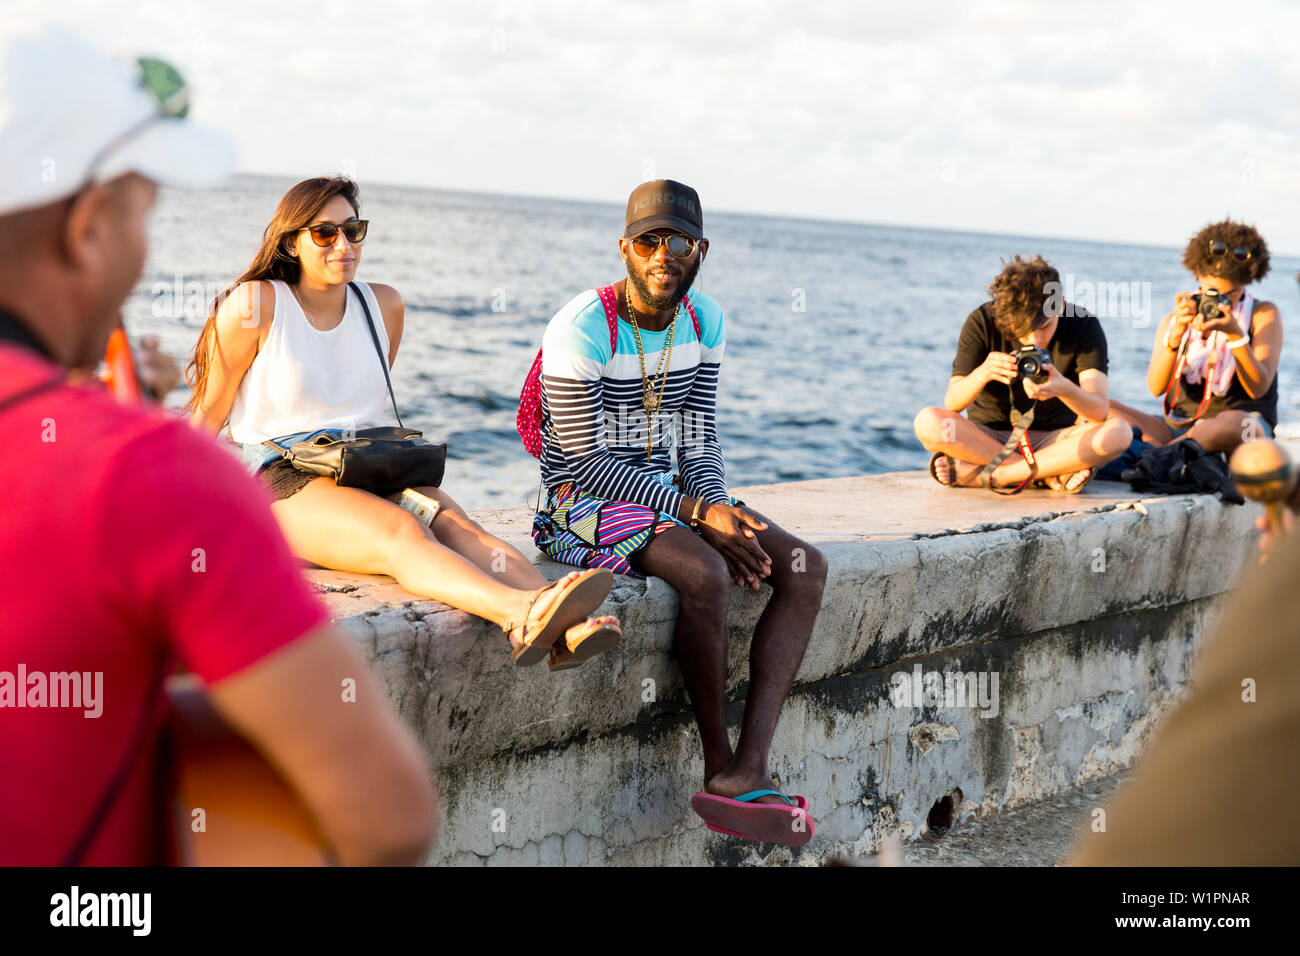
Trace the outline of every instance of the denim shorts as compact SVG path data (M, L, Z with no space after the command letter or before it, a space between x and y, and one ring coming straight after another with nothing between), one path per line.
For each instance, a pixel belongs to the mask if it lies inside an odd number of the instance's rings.
M242 443L241 461L250 474L255 475L265 467L282 458L281 453L261 443ZM321 429L314 431L296 433L272 439L278 444L287 447L299 441L311 439L324 434L342 435L342 431L338 429Z
M244 443L241 457L245 466L269 492L273 501L283 500L294 495L318 476L299 470L279 453L263 444ZM321 429L316 431L296 433L273 439L279 444L287 447L299 441L311 439L324 434L342 435L342 429Z

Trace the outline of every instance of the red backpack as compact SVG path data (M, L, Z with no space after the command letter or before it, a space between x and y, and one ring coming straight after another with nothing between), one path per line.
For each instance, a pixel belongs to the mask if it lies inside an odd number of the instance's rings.
M542 352L540 348L525 380L520 397L520 405L517 415L517 431L526 450L534 457L540 459L544 451L541 433L542 416L541 385ZM617 302L613 284L597 289L604 310L610 334L612 355L616 348L618 315ZM692 321L697 341L700 337L700 325L688 295L684 296L682 302Z

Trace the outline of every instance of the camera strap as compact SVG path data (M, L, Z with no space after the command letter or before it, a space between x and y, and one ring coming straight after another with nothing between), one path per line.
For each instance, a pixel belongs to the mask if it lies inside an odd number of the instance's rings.
M1191 336L1191 329L1184 332L1170 380L1162 399L1163 418L1170 427L1179 428L1190 426L1203 417L1208 409L1213 397L1211 385L1217 363L1218 349L1210 350L1203 382L1203 395L1194 414L1190 419L1179 419L1172 414L1179 400L1180 382L1186 362L1186 356Z
M982 487L995 493L1003 495L1013 495L1019 493L1036 479L1038 471L1036 459L1027 433L1033 421L1037 402L1036 399L1025 413L1020 413L1012 404L1011 413L1013 428L1009 437L1000 451L978 472L978 478ZM994 471L1018 447L1029 469L1029 476L1014 488L1000 488L992 485L991 478Z

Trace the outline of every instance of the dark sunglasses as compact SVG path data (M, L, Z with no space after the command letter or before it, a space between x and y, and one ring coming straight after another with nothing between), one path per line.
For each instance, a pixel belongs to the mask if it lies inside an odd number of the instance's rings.
M675 258L683 259L689 257L695 250L698 241L684 235L675 233L665 236L652 233L646 233L630 240L633 249L637 255L647 259L653 256L661 244L666 244L668 250Z
M1229 248L1226 243L1219 240L1210 240L1209 247L1211 256L1215 258L1221 258L1227 255ZM1238 246L1231 249L1232 256L1239 262L1246 262L1252 257L1252 250L1246 247Z
M313 240L318 246L326 247L334 244L340 231L350 243L359 243L365 239L368 229L368 220L351 219L341 225L332 223L321 223L302 228L309 231Z

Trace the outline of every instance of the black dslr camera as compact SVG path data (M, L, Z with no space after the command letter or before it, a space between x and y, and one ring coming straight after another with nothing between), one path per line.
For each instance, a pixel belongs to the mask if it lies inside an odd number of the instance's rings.
M1033 345L1024 345L1016 354L1016 368L1018 377L1028 379L1036 383L1046 382L1050 376L1045 366L1051 365L1051 357L1048 352Z
M1199 314L1206 320L1214 320L1231 313L1231 302L1227 295L1222 294L1215 290L1208 290L1202 293L1195 293L1192 297L1193 302L1197 304Z

